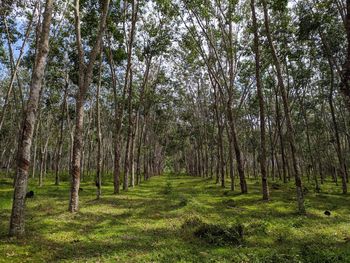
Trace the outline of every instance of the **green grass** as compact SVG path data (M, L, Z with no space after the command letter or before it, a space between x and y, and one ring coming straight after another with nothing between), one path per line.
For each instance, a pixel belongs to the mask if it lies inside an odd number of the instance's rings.
M80 212L75 214L67 213L69 192L68 183L64 182L58 187L51 184L52 179L47 179L46 185L41 188L36 186L37 181L31 181L29 189L35 191L35 198L27 200L26 221L26 237L18 240L7 236L12 199L11 180L0 179L0 262L272 262L350 262L350 197L341 195L340 188L328 183L322 186L323 193L317 194L310 190L306 197L307 215L301 216L296 213L295 191L292 183L281 186L280 190L272 190L270 203L261 201L259 181L249 180L249 194L230 193L228 189L223 189L207 179L179 176L159 176L117 196L112 195L112 183L103 186L103 196L101 200L95 200L95 188L92 183L82 183L83 191L80 196ZM197 221L221 227L228 227L240 224L244 226L243 242L239 244L215 244L195 236L191 227L186 227L184 223ZM324 216L325 210L331 211L331 217ZM307 186L309 190L313 187Z

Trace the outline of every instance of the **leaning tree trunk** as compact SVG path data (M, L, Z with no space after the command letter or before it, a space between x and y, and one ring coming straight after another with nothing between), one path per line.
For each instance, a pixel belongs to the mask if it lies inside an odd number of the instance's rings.
M300 174L299 166L297 158L297 152L295 138L294 129L291 118L290 113L290 108L288 99L287 90L284 83L283 78L280 60L279 60L272 38L270 30L268 10L266 0L262 0L264 15L266 33L272 56L277 75L278 84L282 98L287 127L288 138L290 146L295 178L295 181L297 196L298 209L301 214L305 213L304 199L302 186L302 182Z
M35 60L35 64L32 75L32 80L30 88L30 92L26 110L24 116L24 120L20 145L20 150L18 155L18 159L16 177L16 182L14 192L9 234L11 236L19 236L24 234L25 230L24 222L25 218L24 212L25 208L25 199L28 181L28 174L30 163L30 155L33 133L36 120L36 115L44 74L49 47L49 36L52 13L53 0L47 0L45 8L43 21L38 50Z
M244 167L241 150L239 146L236 129L232 114L231 110L228 114L229 118L229 122L231 131L232 140L234 148L236 159L237 166L239 179L240 179L240 183L241 193L246 194L244 193L248 193L248 189L245 176Z
M331 114L334 131L335 143L336 147L336 151L339 163L340 168L339 169L340 175L341 173L342 185L342 190L343 194L346 194L347 192L346 170L346 169L344 157L340 140L338 123L337 123L334 106L333 100L334 82L334 77L333 66L330 60L329 61L330 70L331 76L330 91L329 95L328 100L330 107Z
M4 20L4 24L7 38L10 56L11 66L11 74L10 83L6 93L3 107L1 112L0 119L0 131L2 130L8 105L9 98L11 94L15 80L16 76L18 81L18 71L22 57L24 53L26 45L26 43L30 35L31 30L33 21L33 18L37 8L37 5L35 5L26 30L25 32L25 36L22 42L22 43L16 63L14 63L13 53L11 45L11 42L9 29L5 18Z

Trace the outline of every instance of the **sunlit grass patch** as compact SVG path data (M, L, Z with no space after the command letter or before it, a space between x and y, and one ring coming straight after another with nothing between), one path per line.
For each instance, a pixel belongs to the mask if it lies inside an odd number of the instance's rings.
M59 187L49 184L49 177L42 188L36 187L37 181L31 181L29 186L35 193L35 197L27 201L27 237L20 240L7 238L12 194L12 185L10 180L6 180L7 184L1 184L0 195L1 212L0 217L0 251L4 251L4 257L0 257L0 262L165 262L313 262L318 254L326 262L346 262L350 257L350 218L349 197L332 190L332 185L328 183L322 186L321 194L312 192L312 185L308 186L309 192L305 197L308 210L307 215L300 215L296 212L295 195L292 182L287 184L279 183L278 191L271 188L271 198L269 202L262 201L260 191L260 182L256 180L248 180L249 194L240 195L238 185L235 192L231 192L228 186L224 189L207 179L179 176L159 176L118 195L113 195L113 183L104 181L102 191L103 195L100 200L96 200L93 182L86 181L82 183L83 191L80 196L80 211L75 214L68 213L69 183L63 182ZM230 228L238 225L243 225L243 238L239 243L232 244L225 239L230 236ZM197 237L193 227L183 227L197 223L205 226ZM326 210L330 212L329 216L323 214Z

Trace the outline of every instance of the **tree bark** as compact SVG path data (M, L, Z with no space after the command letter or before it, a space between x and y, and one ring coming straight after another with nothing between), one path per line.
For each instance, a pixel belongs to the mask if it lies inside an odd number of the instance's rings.
M25 230L25 217L24 213L25 207L25 197L27 189L28 179L28 174L30 163L30 154L34 127L36 120L36 115L39 99L40 92L42 87L42 80L43 80L47 57L49 49L49 38L53 1L51 0L47 0L46 2L43 21L38 50L35 60L35 64L33 70L29 98L27 104L27 108L24 115L24 120L20 145L20 149L18 159L16 177L16 182L14 192L9 234L11 236L20 236L24 234Z

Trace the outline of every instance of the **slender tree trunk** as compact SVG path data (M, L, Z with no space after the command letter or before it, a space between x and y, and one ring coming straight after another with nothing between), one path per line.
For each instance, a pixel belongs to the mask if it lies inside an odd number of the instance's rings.
M76 38L79 62L79 76L78 83L79 89L76 98L76 119L73 144L73 149L71 169L70 173L71 175L71 184L69 208L69 212L76 212L78 211L81 168L81 158L83 142L83 126L84 108L85 96L92 79L93 67L97 57L100 52L100 48L103 34L104 34L109 5L110 0L103 1L103 8L100 20L98 34L95 45L94 46L90 53L88 64L85 63L84 58L85 57L81 38L80 21L79 0L75 0L75 22Z
M213 179L214 161L214 152L213 147L210 147L210 178Z
M131 133L130 135L128 131L126 145L125 149L124 166L124 172L123 189L124 191L128 191L129 181L130 163L130 149ZM131 125L131 123L128 124Z
M89 139L93 133L94 121L93 116L94 118L94 107L90 107L88 114L87 131L86 133L82 132L83 141L82 142L82 147L81 166L81 181L84 181L85 177L90 175L89 171L90 170L86 169L88 165L88 160L86 160L86 149L87 147L89 151L90 146ZM89 152L88 154L88 159L89 157ZM89 144L88 145L88 146L85 145Z
M71 191L69 207L69 212L78 212L79 194L80 183L80 179L81 155L82 143L83 137L82 139L83 125L83 110L84 112L83 103L83 98L80 93L77 98L76 107L76 119L74 135L73 146L72 160L71 169L71 179L72 177L71 186Z
M28 174L30 163L30 154L33 134L33 130L36 120L36 115L39 99L39 95L41 90L49 47L49 36L52 13L53 0L47 0L44 13L44 19L43 21L38 50L35 60L35 64L33 70L29 97L24 117L25 121L23 126L19 152L16 176L16 182L14 191L9 233L10 236L18 236L23 235L25 231L24 222L25 218L24 214L25 206L25 197L27 189L28 179Z
M342 183L342 190L343 194L347 194L347 187L346 174L345 170L346 168L340 140L338 124L336 118L334 106L333 101L334 81L334 73L332 63L329 61L331 77L330 90L328 100L330 107L331 114L333 126L334 128L334 135L335 139L336 151L339 163L339 171L341 175Z
M127 138L125 152L124 169L124 173L123 190L127 191L129 182L130 164L130 151L132 131L132 80L133 76L132 71L132 55L133 45L135 34L137 17L138 9L138 0L132 0L131 5L132 5L132 9L131 28L129 33L128 50L127 70L125 78L125 89L127 90L128 98L126 103L126 107L128 111L128 117Z
M256 16L255 7L255 1L251 0L252 22L253 22L254 38L255 62L255 68L256 84L257 92L259 100L260 118L260 144L261 148L260 157L260 166L262 181L262 186L263 200L269 200L269 193L267 177L266 164L266 141L265 108L265 104L264 99L263 88L261 83L260 70L260 59L259 40L257 20Z
M136 175L137 183L138 185L141 181L141 152L144 130L144 128L145 126L143 122L141 129L140 127L139 131L140 129L138 143L137 147L136 164Z
M208 152L207 141L206 139L206 143L204 147L205 163L205 177L208 178L209 176L209 157ZM232 185L232 182L231 183ZM232 190L232 187L231 188Z
M39 187L42 187L43 183L43 178L46 174L46 162L47 150L49 139L49 134L48 134L44 145L41 146L40 164L40 168L39 183Z
M96 198L99 199L101 195L101 188L102 178L101 174L102 158L101 154L102 150L101 148L102 146L102 134L101 130L100 109L100 93L101 85L102 77L101 79L102 71L102 55L100 59L99 72L99 81L97 86L96 97L96 116L97 136L97 146L96 175L96 179L95 184L97 188L96 191Z
M36 169L37 157L37 152L38 140L38 136L39 128L41 124L40 115L40 111L39 109L38 120L38 121L35 127L34 136L35 136L34 139L35 140L33 154L34 154L33 158L32 171L32 177L34 180L35 176Z
M108 60L111 74L113 90L114 104L115 104L114 113L114 130L113 147L114 145L113 152L114 159L113 166L113 176L114 194L119 194L120 178L120 132L122 119L124 110L123 106L120 105L124 103L126 88L124 85L122 99L120 103L117 95L117 79L115 73L114 63L112 53L109 45Z
M119 136L115 139L114 152L114 173L113 171L114 177L114 194L119 194L120 184L120 147Z
M286 183L287 183L287 173L288 167L287 169L288 164L286 158L284 141L283 134L282 126L281 121L281 114L279 106L279 102L278 98L277 89L275 92L275 106L277 127L278 131L278 135L280 143L281 156L282 164L283 182Z
M148 173L149 169L148 168L148 164L147 159L148 151L145 151L143 158L143 172L144 180L145 182L148 178ZM147 141L147 136L145 136L145 140L144 145Z
M224 159L223 140L223 133L222 120L222 116L220 116L219 107L218 103L219 105L218 95L215 86L214 86L215 106L215 112L216 120L218 128L218 134L217 138L218 148L218 160L217 164L218 168L217 173L217 183L219 182L219 178L221 178L221 186L225 188L224 168Z
M248 189L247 184L245 177L244 169L244 165L241 154L241 151L239 147L238 142L235 126L234 125L232 121L231 123L231 131L236 158L238 173L240 179L240 183L241 193L246 194L244 193L248 193Z
M133 188L135 185L135 159L134 161L135 145L136 135L138 127L138 124L136 120L135 126L132 132L131 140L130 153L130 164L131 172L130 170L131 179L130 186Z
M55 185L59 185L60 181L59 175L60 169L61 159L62 155L63 139L64 126L65 114L67 100L69 83L68 82L68 76L67 74L66 79L65 87L62 105L61 114L60 128L58 140L57 145L56 163L55 166Z
M275 142L271 125L271 121L268 117L267 124L268 122L269 137L270 143L271 161L271 168L272 178L273 182L275 179L276 169L277 167L277 170L278 176L280 180L282 179L280 171L280 169L277 156L275 149ZM269 169L266 170L269 171Z
M297 158L297 152L294 134L294 129L291 118L290 114L290 110L287 92L284 82L281 68L281 64L276 52L270 31L269 18L266 0L262 0L264 15L266 33L268 40L274 64L277 74L278 84L282 97L282 98L286 120L288 136L291 152L293 164L295 178L295 182L297 194L298 211L302 214L305 213L304 199L302 185L302 179L301 181L299 166Z
M0 119L0 130L1 132L4 121L8 105L8 101L12 91L16 76L18 80L18 76L17 72L19 68L21 60L25 50L26 43L29 37L31 31L33 19L35 13L37 8L37 3L34 8L28 24L22 44L20 49L18 58L14 66L13 63L14 65L13 53L11 45L11 39L9 29L7 23L6 18L4 18L4 22L5 28L8 44L10 56L11 63L11 70L12 68L10 83L6 93L5 98L4 104L1 112Z
M43 183L43 178L44 162L44 149L43 145L41 145L40 148L40 157L39 174L39 179L38 183L39 187L42 187ZM42 144L42 142L40 143Z
M315 183L315 190L318 194L319 193L321 189L320 188L316 174L315 164L313 154L311 148L311 142L309 128L309 124L306 111L304 108L303 104L302 107L301 105L305 124L305 131L307 140L307 144L309 155L309 156L311 163L311 171L313 179Z
M235 120L232 107L233 101L232 102L233 96L233 85L234 79L233 58L232 49L233 51L232 41L233 43L232 36L232 27L231 22L229 22L230 30L229 37L230 35L230 48L229 46L230 53L230 57L229 61L230 67L229 66L230 83L227 88L228 94L228 99L226 105L226 112L231 133L232 141L234 148L236 160L237 165L238 173L240 180L241 193L248 193L248 189L246 180L245 176L244 165L242 158L241 150L237 136ZM223 92L221 90L221 97L224 98ZM220 85L219 88L220 91Z
M230 135L229 129L228 128L226 129L229 142L228 154L229 156L229 171L230 181L231 179L230 187L231 191L234 191L234 161L233 150L233 146L232 139Z

